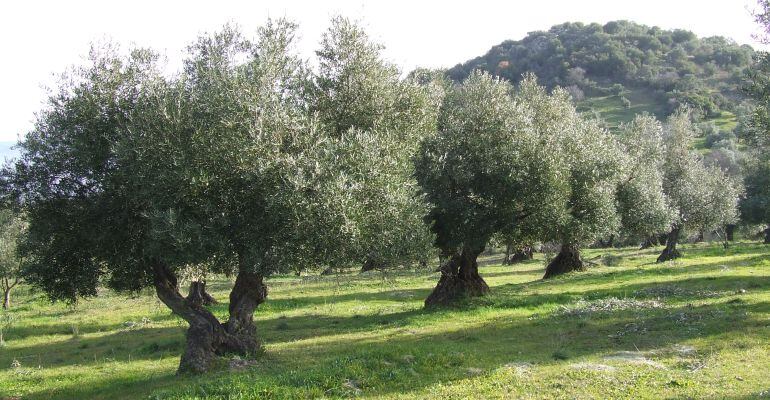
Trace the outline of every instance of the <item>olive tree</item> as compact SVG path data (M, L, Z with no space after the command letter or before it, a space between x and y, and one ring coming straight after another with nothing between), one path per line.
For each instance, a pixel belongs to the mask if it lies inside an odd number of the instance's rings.
M662 124L650 115L638 115L632 122L622 125L618 137L621 146L623 158L620 181L617 188L616 196L621 225L620 231L624 236L634 239L648 240L655 235L668 229L673 218L673 214L663 191L663 173L664 149Z
M555 156L559 157L562 168L560 188L563 200L559 205L558 211L544 228L544 240L553 241L561 244L560 252L548 263L543 279L548 279L568 272L584 270L585 266L580 254L580 248L587 243L616 232L620 222L616 204L616 193L622 162L618 144L612 135L600 126L599 121L586 119L575 110L566 91L559 89L548 97L543 88L532 85L521 91L530 102L539 106L542 110L536 123L542 136L551 138L560 145Z
M743 221L753 224L770 224L770 158L765 155L759 155L747 163L746 175L744 180L745 192L745 196L740 203L740 214ZM764 239L764 244L770 244L770 225L764 229L765 236Z
M311 111L318 117L321 129L332 144L335 160L328 160L338 167L340 184L346 189L338 192L339 215L345 222L343 230L324 233L338 236L336 241L346 244L338 249L346 254L338 259L338 263L356 262L365 269L384 268L426 260L431 249L432 235L422 221L426 208L425 202L417 196L412 159L422 138L435 130L436 115L442 91L438 85L400 78L400 70L382 59L382 46L372 41L361 27L344 18L337 17L322 38L321 47L317 52L319 69L308 97Z
M534 76L523 82L521 92L531 93L518 97L510 84L476 71L460 85L449 89L440 108L437 133L425 139L415 160L415 169L417 181L431 208L425 219L436 235L436 246L447 260L441 268L441 279L424 304L431 306L450 303L462 297L482 295L490 289L479 273L477 258L493 236L528 238L538 236L540 226L557 214L564 200L563 163L557 136L542 135L541 123L562 116L542 104L552 101L542 88L536 88ZM558 101L570 102L566 93L561 93Z
M10 209L0 210L0 287L3 291L3 309L8 310L11 305L11 290L21 282L23 259L18 255L17 246L18 241L26 228L26 223L20 214Z
M259 351L252 314L267 294L262 277L293 265L312 262L296 249L322 246L307 233L313 231L313 217L326 215L316 197L334 189L333 183L321 183L326 174L320 164L324 143L302 100L302 89L307 86L306 70L290 52L295 25L281 21L263 26L254 41L245 39L236 28L227 28L194 42L182 73L173 79L164 79L154 53L138 49L125 58L112 49L92 52L90 65L70 73L21 146L22 158L4 180L29 211L29 231L21 247L30 264L25 277L55 299L72 301L94 295L101 282L118 291L136 291L152 285L163 303L189 323L186 346L178 370L200 372L210 368L216 355L230 353L249 355ZM178 278L190 265L203 266L209 272L228 272L237 276L230 297L228 320L222 322L201 305L180 295Z
M658 263L682 256L676 247L682 230L686 228L705 230L715 228L734 222L737 216L737 204L741 191L740 185L736 184L718 167L707 167L698 153L690 148L696 132L688 110L680 109L669 117L665 131L665 147L663 169L663 189L675 214L666 241L666 246L658 258Z

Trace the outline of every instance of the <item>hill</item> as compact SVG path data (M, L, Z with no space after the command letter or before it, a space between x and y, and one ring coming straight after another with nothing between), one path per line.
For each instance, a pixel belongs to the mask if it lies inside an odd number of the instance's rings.
M535 73L541 83L551 88L558 85L567 88L583 111L599 113L612 126L631 119L638 112L648 112L662 118L684 103L702 111L706 118L717 122L726 131L735 127L735 114L741 113L741 105L746 99L740 89L745 70L751 64L754 51L750 46L737 44L732 40L721 37L700 38L686 30L666 30L626 21L613 21L603 25L597 24L565 23L544 31L531 32L522 40L507 40L493 47L484 55L455 66L447 71L447 76L456 81L461 81L473 70L480 69L514 82L519 81L524 73Z
M424 310L423 301L437 280L437 274L428 270L329 276L277 276L269 278L270 298L256 310L258 334L265 344L267 353L253 361L233 357L221 366L221 372L200 376L174 376L184 339L184 323L161 306L151 292L129 297L102 290L99 297L78 303L77 311L62 304L51 305L41 293L20 290L10 314L13 323L4 324L6 345L0 351L0 398L51 399L180 399L389 398L408 399L515 398L590 398L645 399L674 398L745 399L766 396L770 387L770 349L767 344L770 315L770 246L742 241L725 250L720 243L685 245L685 258L664 264L653 263L660 249L587 249L587 259L602 255L608 266L596 266L585 272L543 282L543 257L515 266L499 266L500 253L485 255L481 272L493 289L489 296L478 298L456 309ZM220 275L209 280L211 292L221 303L211 307L216 315L227 314L229 279Z

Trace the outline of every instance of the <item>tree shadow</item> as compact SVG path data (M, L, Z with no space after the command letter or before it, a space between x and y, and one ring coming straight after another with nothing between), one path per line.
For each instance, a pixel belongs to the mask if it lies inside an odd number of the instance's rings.
M632 268L616 271L609 269L583 275L577 274L554 280L505 284L494 287L491 296L472 300L464 307L455 309L423 310L420 303L415 309L396 312L338 317L313 313L298 316L258 318L258 334L267 345L268 353L250 370L231 374L224 371L195 378L176 377L106 378L91 387L73 386L34 392L28 398L91 398L113 393L115 385L144 398L151 390L188 386L190 393L214 397L237 397L231 390L246 390L243 385L235 387L220 382L240 379L248 381L250 393L259 393L260 387L275 393L293 393L298 397L339 397L349 395L343 383L354 379L367 397L418 391L435 384L453 382L468 378L468 368L483 366L486 374L513 362L553 364L624 350L655 350L695 338L707 340L713 347L730 346L730 333L741 332L742 337L766 339L766 322L753 318L752 314L770 314L770 302L744 302L739 289L767 291L770 286L769 276L717 276L681 277L688 274L719 271L722 264L732 268L746 267L768 259L764 254L729 262L718 261L683 267ZM0 353L0 366L8 366L14 358L31 365L45 356L45 367L94 364L106 360L125 362L163 357L179 357L183 344L184 327L146 327L94 337L85 337L8 349ZM397 301L421 299L431 290L419 288L271 300L270 313L327 303L351 301ZM634 308L574 315L560 313L560 306L574 304L578 299L599 300L609 297L629 298L662 299L666 305L661 308ZM510 312L480 323L473 316L490 308L517 310L547 306L539 314ZM668 278L649 282L622 284L622 280L634 277L641 271L647 277ZM556 288L567 285L583 287L554 293L526 293L534 288ZM608 283L608 276L617 281L612 288L592 288L591 284ZM558 349L570 357L567 361L553 359ZM688 303L702 298L712 299L707 304L693 305ZM685 288L683 292L657 290L666 287ZM100 328L114 330L120 328L112 324ZM220 304L215 310L226 310L226 304ZM428 324L440 329L420 329Z
M184 345L182 338L186 327L159 327L157 328L139 328L127 330L121 330L101 336L74 336L67 339L23 346L6 348L0 355L0 370L11 368L12 360L18 360L23 365L32 365L44 368L71 365L89 365L111 361L121 361L128 362L132 360L155 359L162 357L179 357Z

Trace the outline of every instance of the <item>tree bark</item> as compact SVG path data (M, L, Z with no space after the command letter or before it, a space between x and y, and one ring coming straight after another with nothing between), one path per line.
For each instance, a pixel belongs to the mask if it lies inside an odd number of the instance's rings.
M2 284L3 292L3 309L6 310L10 309L11 305L11 292L14 287L19 283L20 280L17 276L12 283L8 278L3 278Z
M189 325L186 335L186 345L179 364L178 373L202 373L210 370L217 356L232 353L245 356L254 355L259 349L259 344L254 336L252 314L246 315L249 311L253 313L254 308L265 298L261 296L259 302L249 301L253 292L264 295L266 292L263 285L250 290L242 287L247 284L254 282L250 274L239 273L231 295L230 318L224 325L213 314L201 305L191 302L180 294L176 275L163 262L154 262L153 267L155 288L158 296L174 313L187 321ZM243 279L241 275L249 275ZM249 304L255 304L250 309ZM261 276L258 280L261 285Z
M186 299L191 302L200 306L206 306L218 304L218 303L206 290L206 281L193 281L190 285L189 293Z
M725 233L727 242L728 241L734 241L734 233L736 228L736 224L727 224L725 228Z
M567 273L575 271L585 271L585 266L581 258L579 248L575 245L563 244L558 254L548 265L543 279L547 279Z
M667 261L675 259L681 257L681 254L676 248L679 238L681 228L678 226L674 226L670 232L667 237L666 246L662 252L657 259L658 263Z
M437 285L425 301L425 307L429 307L450 305L455 303L462 298L482 296L489 291L489 287L478 272L478 266L477 259L479 255L485 247L481 246L476 248L471 248L465 247L458 253L452 256L441 268L441 276Z
M239 353L252 354L256 354L260 349L260 344L256 338L256 328L253 321L253 314L259 304L263 303L267 296L267 288L263 281L262 275L252 272L242 271L238 273L233 289L230 294L229 314L229 318L225 325L226 331L238 340L230 345L239 350Z
M10 307L11 303L10 293L11 295L11 288L5 288L4 290L3 303L3 309L7 311Z
M764 244L770 244L770 227L769 227L764 230L765 235Z

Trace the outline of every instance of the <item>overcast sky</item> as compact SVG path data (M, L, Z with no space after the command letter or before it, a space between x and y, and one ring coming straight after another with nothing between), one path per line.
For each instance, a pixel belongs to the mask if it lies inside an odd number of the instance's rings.
M330 17L339 14L359 20L374 38L386 46L385 56L407 72L417 66L448 67L484 53L492 46L508 39L521 39L528 32L547 29L553 25L568 21L595 22L604 23L611 20L626 19L663 28L686 28L701 36L721 35L758 47L751 35L758 30L750 14L757 1L752 0L589 0L465 1L461 2L408 0L372 1L353 0L315 1L278 0L226 1L168 1L164 0L80 1L73 0L61 1L8 0L0 2L0 141L14 140L31 128L35 112L42 107L46 94L44 87L54 84L53 76L82 61L91 41L110 39L126 45L150 46L166 54L172 63L179 62L184 46L200 33L214 30L227 22L236 22L249 32L269 17L289 17L300 24L300 50L304 57L310 58Z

